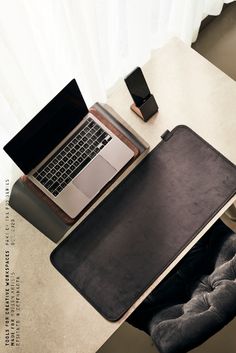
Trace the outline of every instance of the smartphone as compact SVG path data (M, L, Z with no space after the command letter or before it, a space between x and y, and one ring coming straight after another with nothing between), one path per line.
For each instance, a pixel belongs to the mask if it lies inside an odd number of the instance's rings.
M142 71L140 67L138 67L132 71L125 79L125 82L132 97L134 102L137 107L141 106L150 95L151 94L148 86Z

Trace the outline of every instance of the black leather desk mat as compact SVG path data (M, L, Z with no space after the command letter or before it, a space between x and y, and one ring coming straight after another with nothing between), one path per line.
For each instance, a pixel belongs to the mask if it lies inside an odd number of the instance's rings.
M168 140L161 142L127 178L55 249L51 255L51 260L53 264L70 283L108 320L115 321L121 317L210 220L236 192L236 167L191 130L184 126L178 126L167 136Z

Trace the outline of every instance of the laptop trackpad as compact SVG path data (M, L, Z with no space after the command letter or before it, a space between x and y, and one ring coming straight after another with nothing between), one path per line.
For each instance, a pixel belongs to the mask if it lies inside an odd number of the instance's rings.
M81 191L90 198L94 197L102 188L102 187L106 185L109 180L116 174L117 170L113 167L102 157L99 154L77 177L73 180L73 184Z

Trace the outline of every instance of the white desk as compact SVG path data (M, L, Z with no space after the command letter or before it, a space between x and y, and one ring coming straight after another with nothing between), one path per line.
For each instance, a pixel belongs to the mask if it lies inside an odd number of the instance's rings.
M178 40L174 38L164 47L154 52L152 58L143 68L145 76L152 92L156 97L160 110L157 116L145 123L130 110L131 98L123 82L118 83L111 92L107 103L113 107L126 121L135 130L150 144L151 148L155 147L161 140L160 135L167 129L171 130L175 126L179 124L186 124L199 134L234 163L236 162L236 83L191 49ZM16 222L16 248L14 254L13 263L16 273L20 272L21 282L21 346L13 349L12 352L23 353L95 353L103 344L118 328L131 312L150 292L192 246L235 200L234 197L199 234L194 241L155 283L151 286L122 319L115 323L108 322L53 268L49 261L49 254L56 246L32 226L13 211L12 215ZM4 308L4 291L0 289L1 308ZM4 314L2 310L0 317L2 323L0 327L4 327ZM2 330L0 340L4 342L4 330ZM1 280L3 281L4 272L0 272ZM3 347L0 342L0 352L4 352ZM2 237L0 247L4 246ZM0 224L4 228L4 219Z

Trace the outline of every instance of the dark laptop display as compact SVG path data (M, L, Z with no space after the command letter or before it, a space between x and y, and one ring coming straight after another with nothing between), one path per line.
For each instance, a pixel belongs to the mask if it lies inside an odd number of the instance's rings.
M76 82L74 78L70 83L61 90L36 116L3 148L6 152L25 174L29 172L41 161L45 158L52 149L56 147L61 140L67 136L69 132L73 130L88 113L88 109Z

